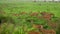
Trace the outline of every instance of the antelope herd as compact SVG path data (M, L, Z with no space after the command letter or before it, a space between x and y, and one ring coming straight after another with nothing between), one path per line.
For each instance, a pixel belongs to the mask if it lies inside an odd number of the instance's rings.
M32 28L33 27L36 28L40 31L39 32L33 31L33 30L28 32L28 34L41 34L42 31L42 34L56 34L56 31L53 29L47 30L49 29L45 29L44 30L43 25L39 25L33 24Z
M40 31L38 32L32 30L27 33L30 34L41 34L42 31L42 34L56 34L56 31L53 29L51 29L47 30L49 29L45 29L44 30L43 25L39 25L35 24L32 23L32 27L38 29ZM38 18L42 18L41 17L49 21L50 21L53 16L54 18L54 14L45 12L43 12L39 13L43 16L39 16ZM35 12L30 15L32 16L38 16L38 13L35 13ZM54 24L50 23L51 25L50 26L54 27L57 26L53 23ZM33 21L32 20L32 22L33 22Z
M28 34L41 34L42 31L42 34L56 34L56 31L54 29L50 29L50 30L42 28L45 26L41 25L33 24L33 20L31 20L32 26L34 28L38 29L39 31L38 32L36 31L30 30L32 31L28 31ZM32 13L28 15L32 16L36 16L38 19L43 18L49 21L50 21L53 16L54 18L54 14L46 12L42 12L40 13L36 12L32 12ZM18 15L28 14L26 12L22 12L19 14L11 14L14 16L20 16ZM48 23L50 24L50 26L55 27L56 25L52 23ZM41 16L38 16L38 14L41 14ZM4 12L3 12L4 14L6 13ZM53 25L54 25L55 26L53 26Z

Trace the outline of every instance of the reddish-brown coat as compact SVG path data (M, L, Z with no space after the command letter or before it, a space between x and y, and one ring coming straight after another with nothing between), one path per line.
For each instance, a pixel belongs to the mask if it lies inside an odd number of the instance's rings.
M44 34L56 34L56 31L52 29L51 30L41 29L41 32Z
M39 31L43 33L44 34L56 34L56 31L52 29L48 30L43 28L43 26L41 25L37 25L33 24L33 27L39 29Z
M41 12L41 14L43 17L44 18L48 20L50 20L54 14L46 12Z
M40 34L40 32L33 31L29 31L28 34Z

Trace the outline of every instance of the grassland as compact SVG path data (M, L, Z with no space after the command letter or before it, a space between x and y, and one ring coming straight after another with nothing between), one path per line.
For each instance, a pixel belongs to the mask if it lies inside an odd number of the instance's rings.
M59 13L60 13L60 10L59 9L60 9L60 3L57 2L57 3L54 2L54 3L52 2L50 3L50 2L46 2L44 3L44 2L36 2L35 4L34 2L21 2L21 3L15 3L15 4L14 3L11 3L11 4L10 3L7 3L7 4L5 3L5 4L3 3L3 9L4 11L9 11L10 14L11 10L14 10L12 12L17 12L17 11L20 12L20 11L28 11L29 12L29 11L46 11L46 12L51 12L54 13L55 15L59 17L60 16ZM2 7L2 5L0 5ZM6 6L4 7L4 6ZM5 5L6 4L6 5Z
M4 16L4 17L7 17L5 18L7 22L7 23L4 23L1 25L2 28L1 30L1 32L0 32L1 34L26 34L26 32L24 32L24 27L27 28L28 31L30 31L30 30L36 30L35 29L31 27L32 24L30 22L26 21L26 19L31 20L32 19L35 20L35 24L43 24L43 26L48 26L48 28L47 29L51 29L51 27L50 27L46 24L46 20L43 19L39 19L39 20L36 17L32 17L28 15L30 14L31 12L49 12L50 13L50 12L53 13L55 15L55 17L57 17L60 18L60 3L59 2L21 2L21 3L0 3L0 15ZM25 12L29 14L25 14L20 16L20 14L21 12ZM55 22L56 19L51 18L53 19L52 21ZM16 16L16 15L13 15L13 14L19 14L19 15ZM3 11L4 13L2 13ZM1 17L1 16L0 16ZM1 18L0 18L1 19ZM11 21L12 20L12 21Z

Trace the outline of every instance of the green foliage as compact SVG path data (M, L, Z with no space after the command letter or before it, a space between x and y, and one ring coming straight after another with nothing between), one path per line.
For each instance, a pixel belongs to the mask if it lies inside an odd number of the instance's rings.
M7 3L7 6L3 8L2 4L0 4L0 6L2 6L0 9L0 11L2 7L3 9L2 10L7 13L2 15L1 13L0 16L0 20L3 20L4 24L3 22L2 25L1 25L3 30L1 34L6 34L4 33L9 34L25 34L25 31L24 33L23 28L24 30L23 25L27 25L25 27L27 26L27 31L33 30L37 30L34 28L32 28L31 20L35 21L32 23L37 24L43 25L44 29L51 29L51 27L46 23L48 23L47 20L46 20L42 18L39 19L35 16L31 17L33 16L30 16L31 10L33 12L37 12L35 11L39 12L43 12L43 11L55 13L53 14L57 15L53 17L51 21L59 23L60 21L59 22L60 19L58 18L59 16L60 18L60 3L52 3L54 2L48 3L49 2L43 3L45 2L41 3L39 2L35 3L31 2L33 3L24 3L12 4L14 3L10 4ZM27 14L21 15L20 16L20 12L24 12L22 11L29 13ZM15 14L13 13L19 14L19 16L14 16L11 14ZM58 27L57 29L57 33L59 34L60 30ZM40 16L40 15L41 14L37 15ZM8 25L8 23L9 23L9 24ZM7 28L7 26L8 26L8 27ZM12 31L12 32L11 33L11 31ZM57 16L57 17L56 17L56 16Z

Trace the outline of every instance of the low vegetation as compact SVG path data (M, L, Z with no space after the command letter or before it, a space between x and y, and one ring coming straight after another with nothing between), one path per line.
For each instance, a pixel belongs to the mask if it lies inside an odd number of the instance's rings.
M16 4L0 4L0 34L60 34L60 21L59 10L60 10L59 7L60 9L59 5L60 5L59 3L55 3L51 4L52 2L48 4L48 2L46 3L40 3L36 2L38 3L30 3L24 4L26 3L22 4L24 3L20 3L20 5ZM58 8L58 9L57 10L57 8Z

